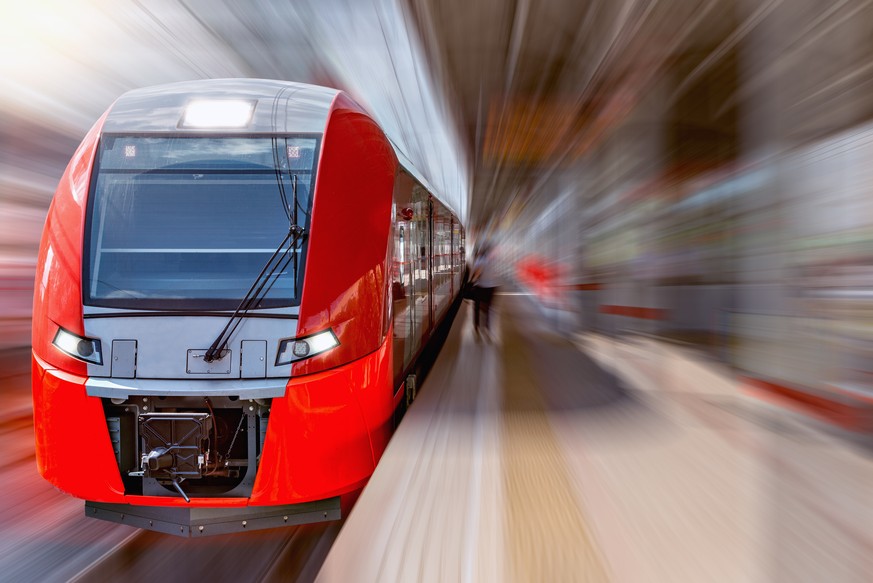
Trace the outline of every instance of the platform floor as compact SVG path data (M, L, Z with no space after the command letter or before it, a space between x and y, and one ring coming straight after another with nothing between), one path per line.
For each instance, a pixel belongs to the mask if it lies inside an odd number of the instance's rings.
M692 350L646 337L615 339L595 335L566 338L547 328L542 314L526 296L498 295L492 337L477 337L471 329L469 304L462 307L444 348L420 394L399 427L375 473L341 531L320 572L320 581L640 581L698 582L729 581L869 581L873 576L873 452L869 439L835 432L815 421L748 395L725 368Z

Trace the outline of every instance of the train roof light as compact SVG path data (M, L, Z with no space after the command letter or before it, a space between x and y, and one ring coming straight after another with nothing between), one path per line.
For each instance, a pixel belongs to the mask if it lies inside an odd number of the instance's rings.
M256 101L252 100L196 100L189 102L185 108L182 119L179 125L181 128L200 129L231 129L247 127L251 121Z

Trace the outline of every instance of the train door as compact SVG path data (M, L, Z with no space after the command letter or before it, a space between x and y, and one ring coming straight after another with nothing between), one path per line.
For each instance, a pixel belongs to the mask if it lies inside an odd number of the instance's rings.
M392 274L392 286L394 329L394 364L395 386L399 386L403 374L412 362L428 335L433 322L432 307L430 254L431 250L430 207L429 194L406 173L401 171L397 176L394 197L395 206L394 219L394 252Z
M414 283L415 259L412 242L413 220L414 214L412 198L413 179L404 172L399 172L395 182L394 201L394 246L392 264L393 342L395 388L398 387L403 373L415 354L417 332L416 328Z
M451 242L452 234L451 227L452 217L447 208L438 201L433 201L432 206L432 265L431 274L433 286L432 302L434 311L435 321L442 317L446 312L451 302L453 290L452 280L451 251Z

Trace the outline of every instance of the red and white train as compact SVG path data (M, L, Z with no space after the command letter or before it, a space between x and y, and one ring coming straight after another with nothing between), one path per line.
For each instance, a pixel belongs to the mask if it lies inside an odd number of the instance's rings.
M173 84L128 92L112 105L86 136L61 179L47 218L38 260L33 315L33 386L37 460L41 474L59 489L86 500L87 515L184 536L206 535L339 518L344 503L368 481L414 388L413 380L426 347L451 320L464 277L464 232L456 217L417 178L370 116L343 92L316 86L267 80L208 80Z

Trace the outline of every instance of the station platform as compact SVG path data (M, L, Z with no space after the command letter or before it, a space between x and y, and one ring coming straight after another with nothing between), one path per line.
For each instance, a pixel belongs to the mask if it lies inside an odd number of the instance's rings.
M565 336L552 331L531 298L513 293L496 297L491 336L473 334L470 304L462 306L439 357L334 544L317 578L321 581L786 581L865 581L873 570L872 447L867 442L851 442L806 418L751 396L729 370L691 349L650 337Z

